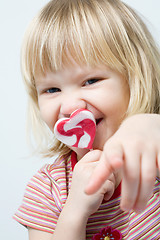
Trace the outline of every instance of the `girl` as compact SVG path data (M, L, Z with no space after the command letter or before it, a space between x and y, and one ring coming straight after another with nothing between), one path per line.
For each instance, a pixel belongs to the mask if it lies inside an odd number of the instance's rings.
M84 239L160 239L158 216L160 212L160 201L158 195L160 185L158 175L160 168L160 104L160 55L152 38L145 25L135 11L125 4L118 0L52 0L45 6L33 20L26 33L22 50L22 70L29 97L29 112L32 125L38 145L43 155L53 157L56 153L60 154L52 164L47 164L38 171L27 186L23 202L14 217L18 221L28 227L30 240L43 239L47 240L52 239L60 240L65 239L75 240ZM96 134L92 151L88 152L81 149L69 148L56 140L53 135L53 129L57 120L63 117L69 117L72 112L79 108L85 108L92 112L96 120Z

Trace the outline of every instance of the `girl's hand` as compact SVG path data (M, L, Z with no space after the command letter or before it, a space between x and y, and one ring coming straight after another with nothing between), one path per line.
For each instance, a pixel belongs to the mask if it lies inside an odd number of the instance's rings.
M128 211L132 209L138 212L143 211L148 201L152 194L153 189L157 172L157 167L160 172L160 115L154 114L139 114L128 118L124 121L118 130L106 143L104 147L103 153L101 155L100 160L95 169L85 190L88 195L93 194L98 190L99 190L110 174L116 171L121 168L122 170L122 188L121 209Z
M70 206L72 206L72 211L79 216L85 216L88 221L88 217L98 209L104 199L107 200L111 197L114 192L115 188L115 179L114 174L110 174L112 175L107 179L109 180L104 181L99 188L95 193L91 195L87 195L85 192L85 188L94 170L97 165L99 160L101 157L102 152L98 150L94 150L89 152L76 164L73 172L71 188L67 200L66 204Z

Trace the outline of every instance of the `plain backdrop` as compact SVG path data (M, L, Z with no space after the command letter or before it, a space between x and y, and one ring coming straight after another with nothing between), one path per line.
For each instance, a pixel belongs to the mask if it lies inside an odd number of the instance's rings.
M27 230L15 221L12 216L20 204L23 196L26 184L30 178L46 161L36 157L28 157L30 153L25 140L25 124L26 114L27 98L21 77L20 66L20 50L23 34L29 22L41 7L49 1L45 0L8 0L10 1L0 0L0 83L0 239L7 240L27 240L28 238ZM148 25L158 44L160 45L160 0L126 0L124 1L133 7L144 16Z

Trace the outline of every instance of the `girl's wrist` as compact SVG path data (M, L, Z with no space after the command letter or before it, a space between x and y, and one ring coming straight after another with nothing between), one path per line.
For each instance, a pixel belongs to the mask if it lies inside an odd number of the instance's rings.
M64 207L64 210L68 212L69 214L70 212L71 221L82 222L86 222L86 225L88 220L88 219L90 215L87 211L84 211L85 209L81 207L82 206L77 203L73 201L72 202L72 198L68 198Z
M73 206L72 207L72 202L68 201L68 198L60 214L56 227L54 234L54 239L65 239L76 240L74 239L81 240L85 240L86 238L86 227L88 219L87 217L86 217L82 214Z

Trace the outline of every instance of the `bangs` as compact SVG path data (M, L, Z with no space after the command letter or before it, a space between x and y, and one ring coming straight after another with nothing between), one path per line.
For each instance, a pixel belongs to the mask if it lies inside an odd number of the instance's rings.
M35 81L38 76L43 75L48 71L55 72L63 69L64 66L71 65L75 62L79 65L89 66L94 68L100 65L104 65L121 74L126 80L129 86L130 95L130 99L126 116L130 116L139 113L160 113L160 58L159 51L151 35L143 22L133 9L118 0L51 0L39 13L32 21L25 34L22 47L21 56L21 66L23 78L29 98L29 109L28 114L30 121L28 123L34 136L38 151L41 147L45 150L40 152L45 156L53 156L55 152L67 153L68 148L60 143L53 141L53 134L48 133L48 129L41 116L38 101L38 96Z
M106 15L96 1L87 5L87 1L67 1L67 2L59 0L50 2L34 20L31 27L32 31L29 32L28 41L26 45L26 52L25 50L26 61L25 66L27 66L30 73L35 78L37 72L42 75L46 70L57 71L67 64L72 64L73 59L79 64L83 64L92 66L96 66L98 64L103 64L120 72L123 72L124 68L121 62L116 46L118 45L115 36L113 28L113 15L108 21L109 14ZM100 16L98 20L96 16ZM106 27L104 29L104 23Z

